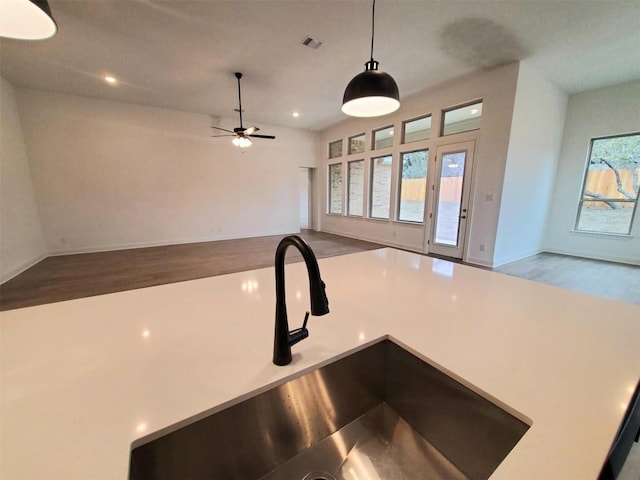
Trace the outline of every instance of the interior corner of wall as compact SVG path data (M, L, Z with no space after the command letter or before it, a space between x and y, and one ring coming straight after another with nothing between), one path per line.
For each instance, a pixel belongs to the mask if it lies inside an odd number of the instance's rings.
M465 258L465 263L466 263L483 267L492 268L496 265L494 263L492 260L488 259L471 256L467 256L466 260Z

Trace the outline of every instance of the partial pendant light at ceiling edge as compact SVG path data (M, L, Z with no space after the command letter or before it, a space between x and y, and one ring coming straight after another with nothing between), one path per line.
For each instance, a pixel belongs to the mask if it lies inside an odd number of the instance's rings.
M375 27L375 0L373 0L372 15L371 59L365 63L365 71L357 75L349 82L344 93L342 111L348 115L358 117L373 117L385 115L394 112L400 107L398 86L393 78L389 74L378 69L379 63L373 59L373 54Z
M2 4L2 15L0 15L0 37L22 40L41 40L49 38L55 35L57 31L57 25L53 17L47 0L0 0Z

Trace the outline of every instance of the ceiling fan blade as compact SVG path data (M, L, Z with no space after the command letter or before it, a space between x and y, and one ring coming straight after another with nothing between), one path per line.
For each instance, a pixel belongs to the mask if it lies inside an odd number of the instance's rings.
M270 135L266 135L254 134L252 135L248 135L254 138L275 139L277 137Z
M223 131L231 133L235 133L233 131L219 127L213 126L210 127L216 129Z
M229 134L225 135L211 135L211 137L235 137L238 135L232 134Z
M257 127L254 126L246 129L245 128L244 134L246 135L250 135L259 130L261 130Z

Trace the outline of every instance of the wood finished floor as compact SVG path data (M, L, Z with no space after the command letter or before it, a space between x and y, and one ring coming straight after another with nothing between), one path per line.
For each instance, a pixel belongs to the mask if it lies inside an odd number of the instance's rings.
M284 235L260 237L102 252L48 257L0 286L0 310L7 310L128 290L273 266L276 247ZM300 234L310 245L318 258L322 258L359 252L384 247L378 244L320 232L305 230ZM286 257L287 263L304 261L295 248L289 248Z
M16 277L0 285L0 311L146 287L273 266L275 248L283 235L271 236L83 254L48 257ZM498 272L574 290L589 294L640 305L640 266L627 265L548 253L543 253L493 269ZM318 258L347 254L379 248L384 245L305 229L301 234L310 244ZM295 249L288 249L287 262L299 262L303 259Z

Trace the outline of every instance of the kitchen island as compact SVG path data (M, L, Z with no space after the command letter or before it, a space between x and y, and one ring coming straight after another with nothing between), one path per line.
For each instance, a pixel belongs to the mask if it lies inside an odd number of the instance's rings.
M318 260L332 313L308 319L309 337L293 347L293 363L282 368L272 364L275 293L274 268L269 268L9 311L1 313L1 478L6 480L41 479L127 479L130 446L134 440L226 402L258 390L387 335L531 426L490 479L596 479L640 376L640 308L391 248ZM309 304L307 276L303 262L286 266L286 289L290 329L299 327Z

